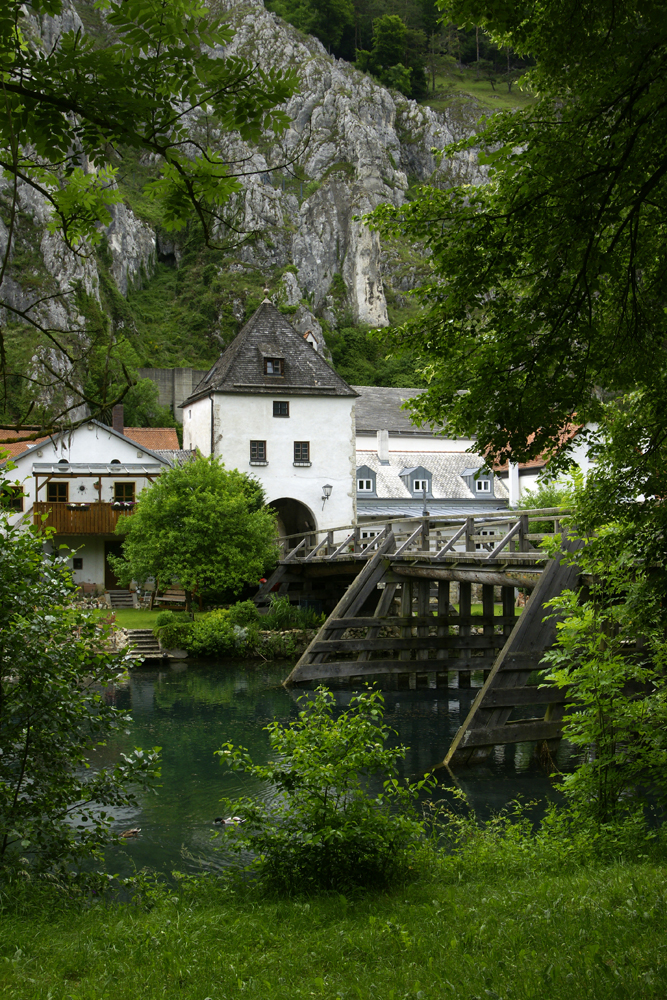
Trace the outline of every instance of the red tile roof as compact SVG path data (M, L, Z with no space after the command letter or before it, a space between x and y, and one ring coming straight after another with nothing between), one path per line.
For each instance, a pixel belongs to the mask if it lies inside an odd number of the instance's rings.
M178 440L176 428L158 427L137 428L131 427L124 427L124 435L129 439L143 447L153 450L177 450L180 446Z

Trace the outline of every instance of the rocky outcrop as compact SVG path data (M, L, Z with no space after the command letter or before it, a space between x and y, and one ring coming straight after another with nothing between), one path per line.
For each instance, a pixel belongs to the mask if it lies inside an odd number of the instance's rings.
M387 297L412 288L429 266L422 253L382 247L378 235L365 226L364 215L383 202L402 205L411 183L475 183L482 177L472 151L442 161L433 153L474 130L475 111L442 115L385 89L347 63L330 56L317 39L301 34L255 0L221 0L236 34L224 54L245 56L265 70L298 67L299 89L285 107L292 126L279 138L267 136L260 151L243 143L238 136L222 136L218 145L231 160L244 160L244 173L251 166L257 173L243 178L244 192L235 202L236 222L259 237L239 250L240 261L267 274L292 265L271 295L292 310L303 302L308 310L308 328L315 331L318 315L335 326L343 315L358 323L379 326L388 325ZM150 274L157 258L179 265L179 244L140 222L126 204L112 207L112 221L106 230L113 278L122 295ZM76 316L66 296L76 282L91 295L97 295L98 279L93 259L73 256L57 237L47 233L48 208L34 193L26 192L24 209L39 232L44 271L65 296L48 305L50 325L65 327ZM46 46L56 44L59 33L82 25L71 3L59 19L44 18L32 25ZM19 275L10 275L3 291L25 306L26 300Z

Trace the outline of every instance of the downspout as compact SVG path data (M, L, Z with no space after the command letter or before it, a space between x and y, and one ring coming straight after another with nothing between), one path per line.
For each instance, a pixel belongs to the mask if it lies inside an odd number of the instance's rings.
M215 441L214 424L214 396L211 392L210 399L211 406L210 423L210 452L212 459L214 456L214 445Z

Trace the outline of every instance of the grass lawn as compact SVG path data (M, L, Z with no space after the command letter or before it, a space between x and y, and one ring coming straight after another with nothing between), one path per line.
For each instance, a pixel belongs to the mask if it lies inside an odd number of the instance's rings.
M522 108L533 103L535 99L525 90L521 90L518 82L513 84L511 92L507 91L507 85L499 81L494 90L489 82L484 80L476 80L474 70L469 70L464 72L454 72L436 76L436 94L425 98L422 103L427 105L437 111L445 111L454 104L458 104L462 101L471 101L479 107L480 114L490 111L512 108Z
M663 998L667 995L667 871L661 865L636 863L550 875L460 883L434 877L391 893L354 900L336 894L307 900L245 901L229 890L165 893L151 909L127 904L95 905L84 909L32 908L26 914L0 914L0 995L6 1000L162 1000L173 998L200 1000L323 998L327 1000L401 1000L593 1000Z
M134 629L155 628L157 617L164 608L158 608L153 610L143 609L121 608L119 609L101 609L98 614L102 617L107 617L112 613L118 626L127 629ZM195 618L201 617L200 613L196 612Z

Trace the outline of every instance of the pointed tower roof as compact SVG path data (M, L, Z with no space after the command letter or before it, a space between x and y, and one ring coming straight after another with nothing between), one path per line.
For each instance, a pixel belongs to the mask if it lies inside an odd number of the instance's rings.
M256 393L269 395L358 396L356 392L335 372L318 352L296 331L282 314L268 300L264 300L251 318L181 406L212 392L229 393Z

